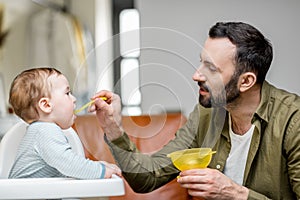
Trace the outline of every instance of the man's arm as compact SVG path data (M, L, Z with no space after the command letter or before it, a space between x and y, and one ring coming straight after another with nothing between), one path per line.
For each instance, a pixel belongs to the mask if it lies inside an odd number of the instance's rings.
M197 133L198 121L195 117L187 122L185 126L180 131L176 133L176 139L169 143L161 150L151 155L141 154L136 147L133 142L132 143L125 132L124 134L121 124L121 113L120 98L116 95L107 91L103 91L96 94L94 98L101 96L105 96L109 100L105 101L100 99L95 101L95 105L90 108L90 111L96 111L98 121L105 133L105 139L111 150L115 158L122 170L124 176L133 189L138 192L149 192L165 184L175 178L179 172L172 164L170 158L167 157L167 154L177 150L193 147L196 147L195 143L195 138ZM194 115L199 117L199 112L196 108L192 116Z

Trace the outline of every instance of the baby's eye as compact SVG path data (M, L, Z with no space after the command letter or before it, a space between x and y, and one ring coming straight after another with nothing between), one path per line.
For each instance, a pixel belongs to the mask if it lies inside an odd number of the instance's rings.
M72 93L73 92L69 91L65 94L69 95L72 94Z

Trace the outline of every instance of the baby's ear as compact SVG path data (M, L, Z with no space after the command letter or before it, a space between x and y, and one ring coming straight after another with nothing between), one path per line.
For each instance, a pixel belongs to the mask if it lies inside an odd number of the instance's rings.
M52 111L52 107L50 101L50 99L45 97L44 97L40 99L38 103L38 106L42 111L46 113L50 113Z

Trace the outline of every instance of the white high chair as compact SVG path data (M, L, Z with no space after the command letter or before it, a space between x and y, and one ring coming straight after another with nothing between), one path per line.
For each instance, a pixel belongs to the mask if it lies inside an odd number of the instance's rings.
M69 178L36 178L14 179L8 179L8 175L14 161L19 143L26 131L28 125L22 121L14 125L3 137L0 144L0 199L51 199L74 198L101 197L117 196L124 195L124 185L123 181L120 177L114 176L110 179L81 180ZM84 156L83 148L80 140L76 132L71 128L64 131L64 132L70 143L74 151L78 154Z

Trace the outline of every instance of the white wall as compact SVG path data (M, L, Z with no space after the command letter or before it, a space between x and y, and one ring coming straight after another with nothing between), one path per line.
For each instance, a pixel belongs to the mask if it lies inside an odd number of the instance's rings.
M274 49L274 59L267 80L279 87L300 94L300 69L298 61L300 41L300 25L298 19L300 19L300 1L296 0L266 0L262 1L258 0L247 1L235 0L226 1L218 0L189 0L185 1L179 0L136 0L135 4L141 15L141 27L156 27L156 29L142 29L141 41L142 45L141 60L142 109L146 112L151 111L152 107L161 108L169 110L181 109L187 115L198 101L197 85L192 80L192 75L199 64L199 56L201 49L201 45L206 38L210 27L218 21L242 21L250 23L259 29L266 37L270 39ZM158 31L157 27L164 28Z

